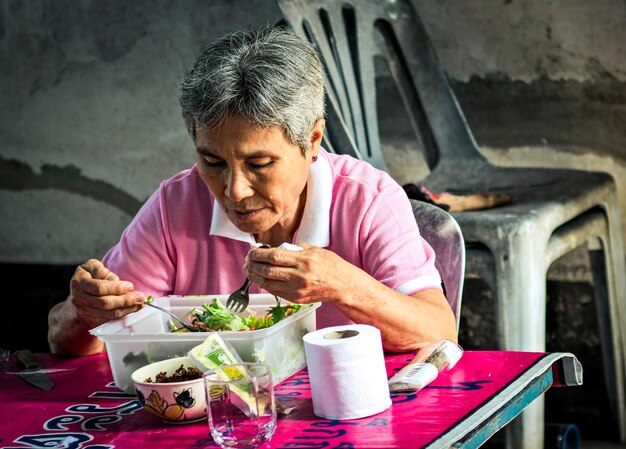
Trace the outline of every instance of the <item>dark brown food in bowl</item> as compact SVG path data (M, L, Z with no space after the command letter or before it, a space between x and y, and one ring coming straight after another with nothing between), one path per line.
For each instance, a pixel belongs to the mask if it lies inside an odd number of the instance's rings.
M168 376L166 372L161 372L155 376L157 377L154 382L151 377L146 378L143 382L150 383L169 383L186 381L190 380L199 379L202 375L201 371L194 367L185 367L181 364L179 368L171 375Z

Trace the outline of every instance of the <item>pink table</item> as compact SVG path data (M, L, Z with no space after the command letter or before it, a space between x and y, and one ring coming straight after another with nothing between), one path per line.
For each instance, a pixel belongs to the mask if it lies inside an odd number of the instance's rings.
M392 408L374 416L350 421L329 421L313 415L307 371L303 370L276 387L276 396L283 405L297 407L290 414L279 417L276 435L264 448L296 449L301 448L404 448L477 447L517 415L536 398L552 386L582 384L582 369L574 356L567 353L538 353L495 351L467 351L455 368L441 375L431 384L416 395L394 396ZM46 392L29 385L16 375L12 366L0 374L0 448L48 448L52 447L101 449L108 448L202 448L217 447L209 435L207 421L179 425L167 424L143 411L136 397L121 392L112 382L112 376L106 355L72 358L38 354L38 358L56 385L51 391ZM411 359L412 354L386 356L389 377Z

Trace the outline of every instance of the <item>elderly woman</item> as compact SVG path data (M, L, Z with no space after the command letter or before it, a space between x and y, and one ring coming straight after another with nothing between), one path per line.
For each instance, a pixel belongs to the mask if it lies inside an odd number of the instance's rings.
M433 341L446 338L456 340L455 319L442 290L431 247L420 237L406 193L387 174L351 157L327 153L320 145L325 128L323 70L316 50L299 36L279 28L229 34L209 45L181 83L181 104L184 118L195 147L197 164L162 183L123 233L120 241L100 261L93 259L78 267L71 281L69 298L52 309L49 315L49 341L52 352L82 355L104 350L102 342L88 333L89 329L142 308L146 295L230 293L240 287L246 276L253 282L252 293L266 291L299 304L322 302L317 318L318 327L356 322L373 325L380 329L386 351L413 351ZM284 242L297 244L303 251L276 248ZM255 243L270 244L270 249L256 249Z

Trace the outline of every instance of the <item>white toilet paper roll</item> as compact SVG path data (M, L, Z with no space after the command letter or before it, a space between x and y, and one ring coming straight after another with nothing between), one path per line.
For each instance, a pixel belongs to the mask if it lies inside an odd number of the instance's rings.
M303 337L310 382L314 413L319 417L336 420L353 419L370 416L383 411L390 407L391 403L380 332L377 328L366 325L345 325L321 329L307 334Z

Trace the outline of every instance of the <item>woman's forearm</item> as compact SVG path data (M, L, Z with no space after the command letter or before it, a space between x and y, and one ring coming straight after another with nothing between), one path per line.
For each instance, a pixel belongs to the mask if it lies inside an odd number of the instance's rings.
M53 306L48 315L48 341L51 353L79 356L93 354L104 351L104 343L89 333L89 326L77 316L73 307L68 299Z
M417 350L430 343L444 339L457 341L457 327L453 313L442 291L438 289L427 289L410 296L399 293L387 287L364 273L365 276L349 288L343 289L340 299L333 304L355 322L374 326L380 329L385 350L392 352L404 352Z

